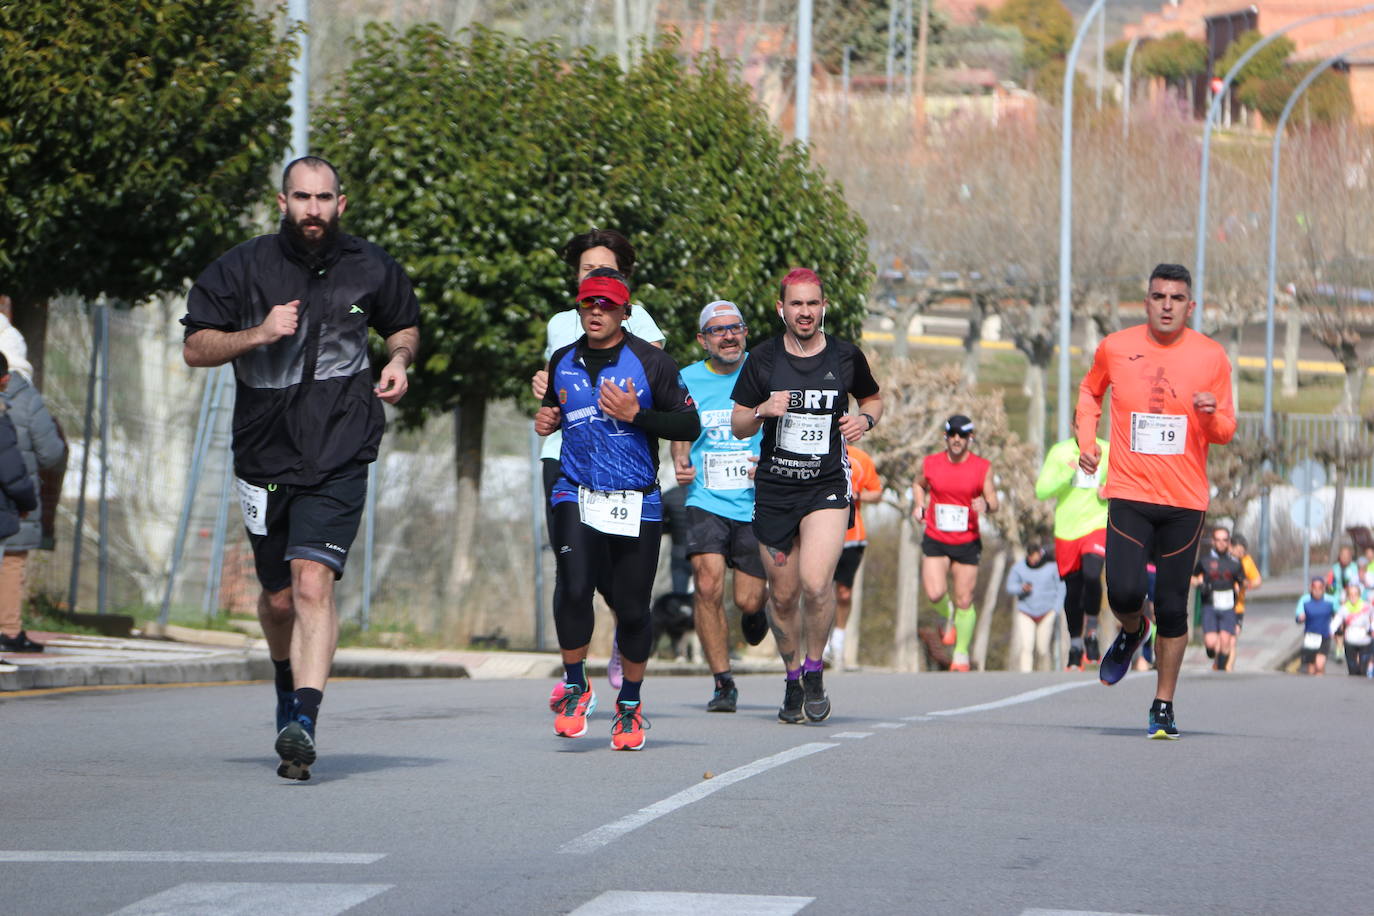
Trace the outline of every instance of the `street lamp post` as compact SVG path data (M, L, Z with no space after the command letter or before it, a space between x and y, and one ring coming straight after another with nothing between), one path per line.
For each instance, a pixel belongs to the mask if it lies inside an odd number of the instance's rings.
M1196 246L1193 291L1195 300L1198 304L1194 314L1194 329L1201 330L1205 299L1206 233L1211 135L1221 103L1235 77L1254 56L1285 33L1310 23L1326 19L1343 18L1374 12L1374 3L1348 9L1325 12L1297 20L1265 36L1243 54L1227 72L1222 81L1222 91L1214 95L1208 108L1204 126L1198 213L1195 238Z
M1095 17L1101 15L1106 0L1095 0L1081 22L1066 60L1062 108L1061 188L1059 280L1059 355L1057 441L1068 438L1071 424L1070 377L1072 230L1072 155L1074 78L1077 60L1086 34Z
M1132 97L1132 90L1131 81L1133 56L1141 40L1141 36L1135 36L1129 42L1125 55L1123 69L1123 110L1122 123L1123 139L1127 139L1129 135Z
M1279 176L1281 149L1287 122L1298 100L1318 77L1338 61L1351 52L1374 46L1374 41L1365 41L1327 58L1309 72L1290 95L1275 128L1272 150L1267 274L1263 425L1263 437L1267 447L1274 437L1273 381L1275 322L1275 297L1279 196ZM1271 511L1269 487L1265 484L1261 496L1259 543L1261 574L1269 575ZM1266 477L1272 466L1267 454L1263 464Z
M796 73L796 140L804 145L809 142L809 104L812 49L812 0L800 0L798 7L798 25Z

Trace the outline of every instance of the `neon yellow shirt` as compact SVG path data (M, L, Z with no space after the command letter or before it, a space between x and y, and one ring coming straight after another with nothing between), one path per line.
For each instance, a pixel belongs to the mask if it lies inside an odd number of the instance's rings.
M1097 473L1090 477L1076 467L1080 453L1077 441L1071 438L1056 443L1047 454L1035 485L1036 498L1043 500L1054 499L1056 503L1054 515L1054 537L1061 540L1074 540L1107 526L1107 503L1097 495L1106 478L1109 443L1101 438L1095 439L1102 453Z

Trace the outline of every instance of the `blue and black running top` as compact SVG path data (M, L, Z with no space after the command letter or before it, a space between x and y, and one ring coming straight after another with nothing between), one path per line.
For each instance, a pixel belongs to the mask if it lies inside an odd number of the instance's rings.
M645 494L642 517L647 521L661 520L661 503L658 491L658 438L692 441L700 434L700 423L696 408L671 356L627 331L622 342L608 349L587 348L585 336L554 353L549 364L549 383L543 404L560 408L563 443L560 456L561 476L553 488L552 505L577 500L578 486L600 491L637 490ZM605 416L599 405L601 384L608 379L625 391L632 381L641 409L631 424Z

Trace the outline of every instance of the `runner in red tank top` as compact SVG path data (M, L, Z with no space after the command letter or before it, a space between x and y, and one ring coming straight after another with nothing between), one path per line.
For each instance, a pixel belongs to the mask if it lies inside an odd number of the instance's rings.
M922 543L923 554L921 576L928 598L945 621L944 644L955 646L951 671L969 671L968 651L976 619L973 597L981 551L978 514L997 511L998 502L988 460L970 452L974 431L973 420L956 413L945 422L946 451L927 456L913 484L913 517L925 525ZM952 578L953 606L947 582Z

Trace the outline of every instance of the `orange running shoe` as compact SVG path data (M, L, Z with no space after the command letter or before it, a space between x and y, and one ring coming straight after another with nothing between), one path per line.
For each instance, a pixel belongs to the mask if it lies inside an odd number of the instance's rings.
M957 640L957 629L953 622L951 621L946 624L941 636L941 643L945 646L954 646Z
M968 654L956 654L949 670L952 672L970 672L970 662Z
M559 709L559 705L566 691L566 685L563 681L559 680L552 689L549 700L549 707L551 711L557 713Z
M576 738L585 735L587 730L587 718L596 708L596 695L590 685L563 684L564 693L555 710L555 732L559 737Z
M646 731L652 725L643 714L641 702L618 702L616 715L612 725L612 736L611 747L616 750L637 751L642 750L646 743Z

